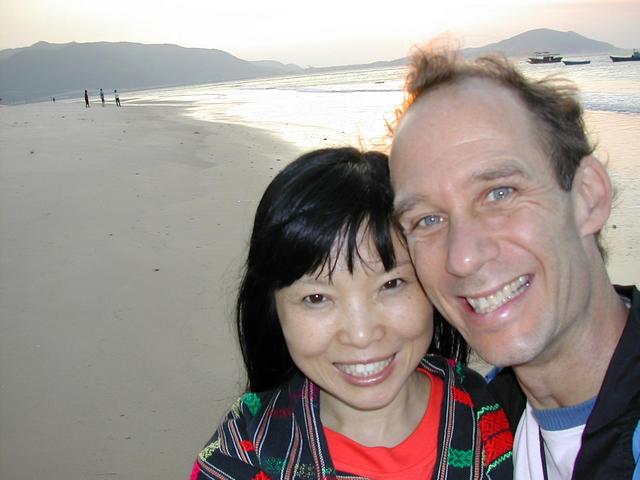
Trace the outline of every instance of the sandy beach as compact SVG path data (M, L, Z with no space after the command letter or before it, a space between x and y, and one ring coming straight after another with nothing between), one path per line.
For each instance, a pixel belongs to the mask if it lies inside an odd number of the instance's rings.
M184 117L176 107L91 106L57 102L0 108L0 478L16 480L39 478L70 479L187 479L194 456L214 429L220 417L243 388L241 370L233 333L232 310L234 293L257 200L273 174L299 152L263 131L240 126L202 122Z
M180 106L98 105L85 109L82 102L0 106L0 479L187 479L194 457L243 386L242 369L233 329L233 301L256 203L271 177L302 150L264 130L233 124L204 122L185 116ZM640 190L636 188L637 119L627 115L591 113L588 120L598 133L600 157L610 161L615 182L623 189L606 233L612 248L610 268L614 282L633 283L637 279Z

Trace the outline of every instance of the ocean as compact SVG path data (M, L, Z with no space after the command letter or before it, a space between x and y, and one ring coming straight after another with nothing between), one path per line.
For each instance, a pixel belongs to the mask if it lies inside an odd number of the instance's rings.
M405 67L396 67L297 75L136 92L123 94L127 104L183 106L187 115L206 121L243 124L267 130L304 150L322 147L348 144L368 148L385 148L389 144L388 126L395 118L394 111L402 102ZM523 59L513 59L525 74L534 78L557 75L572 81L579 88L589 134L597 146L596 155L608 165L617 193L614 211L604 233L605 242L609 251L608 269L615 283L639 283L640 245L640 137L640 62L612 63L607 56L593 56L589 65L566 66L562 64L530 65Z

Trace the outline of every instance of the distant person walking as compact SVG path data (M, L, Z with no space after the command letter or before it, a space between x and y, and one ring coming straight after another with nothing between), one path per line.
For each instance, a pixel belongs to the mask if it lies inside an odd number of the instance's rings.
M103 90L104 89L100 88L100 97L103 108L105 105L105 100Z
M53 103L55 103L56 99L55 101L55 97L52 97Z
M86 89L85 88L84 94L85 104L85 108L89 108L90 106L88 93Z
M114 90L114 93L116 105L117 107L121 107L120 99L119 98L119 93L118 95L117 90Z

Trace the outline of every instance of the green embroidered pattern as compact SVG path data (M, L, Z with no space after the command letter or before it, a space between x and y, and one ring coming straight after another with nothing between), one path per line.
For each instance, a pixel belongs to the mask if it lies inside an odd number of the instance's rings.
M459 376L461 384L464 381L465 376L463 372L463 367L461 363L457 362L456 363L455 370L457 375Z
M285 467L285 462L283 458L269 457L262 457L261 462L263 469L274 476L280 476L280 475ZM299 464L295 466L295 479L316 480L317 478L315 465L309 464ZM334 468L324 467L323 470L323 475L335 475L336 472Z
M491 472L491 470L498 466L500 464L507 459L511 457L512 457L512 451L509 451L504 454L492 462L487 468L487 473Z
M252 415L255 415L260 408L261 405L261 401L258 395L254 393L245 393L242 397L242 401L248 408Z
M201 460L206 461L215 451L216 450L220 448L220 439L219 439L214 442L208 445L200 452L199 456Z
M260 460L263 469L270 473L277 473L281 472L284 464L284 460L279 458L271 457L262 457Z
M242 397L238 397L231 407L231 411L235 419L240 418L241 414L240 410L242 401Z
M460 450L451 448L449 451L447 463L451 466L461 468L471 467L473 460L473 450Z
M477 420L478 420L484 415L489 412L493 412L499 409L500 408L499 404L495 403L496 404L487 405L483 406L480 410L479 409L476 415Z

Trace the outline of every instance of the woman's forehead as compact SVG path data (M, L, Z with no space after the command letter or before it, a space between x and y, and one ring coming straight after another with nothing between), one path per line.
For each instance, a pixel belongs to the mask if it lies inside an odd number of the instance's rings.
M383 272L387 270L381 257L375 237L369 228L361 228L356 237L356 243L354 247L350 246L346 235L342 234L334 240L330 253L323 264L314 271L306 275L315 278L330 278L333 273L360 269L372 272ZM395 260L394 266L410 262L408 251L402 239L401 233L392 228L390 235Z

